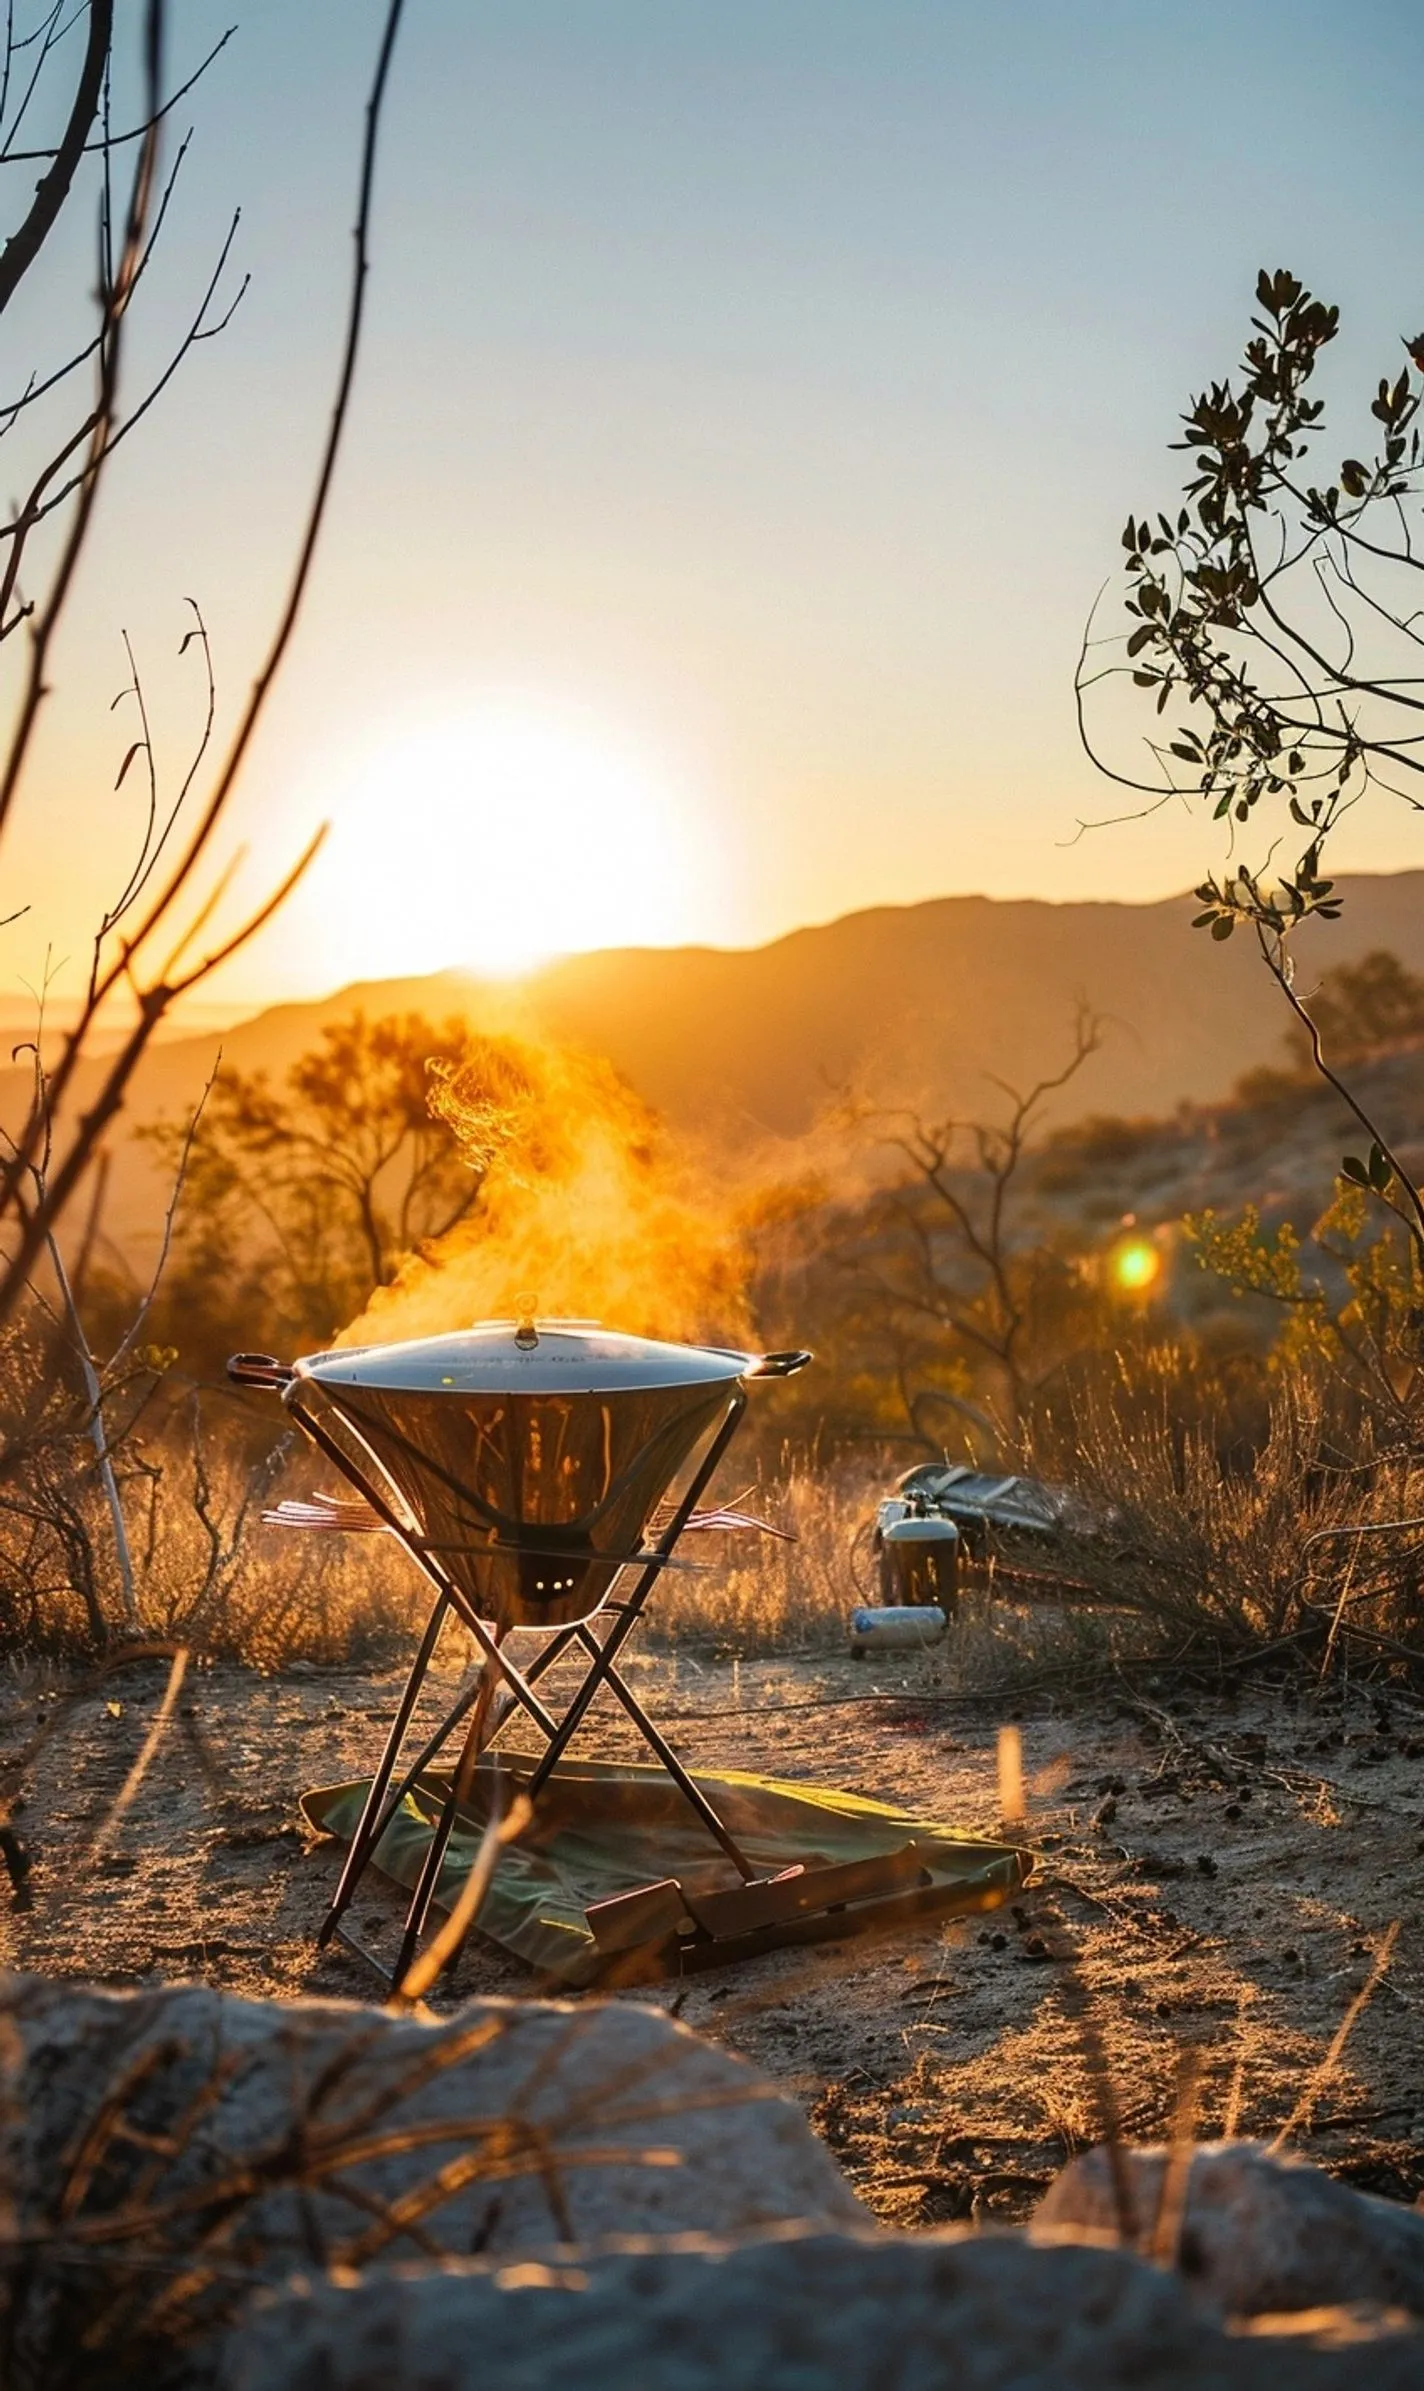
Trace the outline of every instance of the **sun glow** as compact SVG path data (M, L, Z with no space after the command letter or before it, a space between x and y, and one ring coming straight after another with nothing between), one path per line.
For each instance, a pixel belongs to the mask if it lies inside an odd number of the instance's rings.
M492 700L455 716L394 729L361 759L328 780L332 835L318 868L324 932L336 970L361 974L419 972L460 964L494 976L513 976L556 954L612 945L675 943L707 928L708 841L700 809L673 765L572 712Z
M1131 1296L1147 1294L1154 1288L1162 1273L1164 1257L1153 1243L1141 1237L1126 1237L1114 1247L1110 1266L1114 1284L1121 1293Z

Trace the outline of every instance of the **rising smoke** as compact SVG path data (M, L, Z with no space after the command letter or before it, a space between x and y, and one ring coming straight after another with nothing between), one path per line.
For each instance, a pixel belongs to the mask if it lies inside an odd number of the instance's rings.
M749 1333L747 1244L734 1206L723 1204L639 1098L604 1059L531 1039L502 1037L476 1040L458 1065L432 1065L432 1109L454 1132L466 1161L483 1181L479 1207L453 1230L412 1255L342 1334L339 1343L385 1342L436 1333L533 1310L544 1318L594 1318L631 1333L691 1340L741 1341Z

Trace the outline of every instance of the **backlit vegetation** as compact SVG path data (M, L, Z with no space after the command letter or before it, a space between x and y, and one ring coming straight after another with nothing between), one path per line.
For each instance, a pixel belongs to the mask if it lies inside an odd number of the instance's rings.
M320 1482L320 1464L272 1416L216 1381L223 1350L430 1331L511 1306L534 1261L554 1275L549 1311L598 1312L638 1328L813 1343L821 1365L753 1418L742 1498L798 1538L690 1542L649 1616L661 1644L747 1657L835 1647L852 1603L875 1593L864 1534L876 1499L902 1467L938 1452L1074 1484L1103 1518L1104 1532L1041 1557L1034 1582L978 1577L932 1670L947 1685L1088 1673L1155 1657L1232 1660L1258 1649L1412 1664L1420 1629L1413 1541L1336 1535L1414 1512L1424 1491L1415 1421L1415 1329L1408 1235L1376 1190L1344 1180L1300 1228L1249 1203L1121 1228L1124 1198L1194 1146L1230 1156L1231 1106L1214 1123L1088 1124L1039 1142L1012 1110L1003 1124L901 1131L897 1172L855 1199L816 1185L761 1189L717 1209L659 1126L601 1064L512 1041L471 1040L461 1026L351 1018L273 1089L218 1080L195 1133L163 1132L181 1185L169 1272L133 1334L135 1290L80 1251L69 1280L77 1316L103 1351L98 1412L124 1530L134 1599L128 1606L73 1323L43 1282L2 1348L7 1455L0 1481L0 1587L8 1651L93 1655L117 1637L152 1636L261 1666L393 1658L421 1608L415 1575L385 1540L305 1538L260 1525L265 1503ZM845 1125L848 1156L883 1126L862 1117Z

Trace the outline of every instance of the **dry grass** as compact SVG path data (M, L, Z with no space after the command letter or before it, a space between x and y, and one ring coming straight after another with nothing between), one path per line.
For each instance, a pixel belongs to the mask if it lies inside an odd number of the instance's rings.
M1006 1597L992 1573L970 1578L943 1644L933 1647L927 1663L927 1682L960 1695L1007 1698L1037 1686L1090 1681L1151 1657L1160 1649L1160 1638L1143 1622L1110 1610L1051 1599L1030 1602Z
M155 1499L139 1586L141 1637L186 1644L202 1659L233 1659L272 1673L299 1662L322 1666L374 1664L400 1653L424 1620L428 1593L411 1563L388 1538L315 1536L261 1526L255 1502L242 1509L248 1481L238 1456L213 1460L203 1510L176 1470ZM655 1642L747 1657L829 1648L843 1640L849 1607L864 1595L852 1576L852 1540L873 1507L876 1489L869 1480L801 1472L744 1493L752 1511L796 1532L794 1544L748 1532L690 1536L681 1551L692 1567L667 1572L649 1610L648 1631ZM93 1654L85 1608L77 1593L58 1584L37 1600L11 1653L68 1660Z
M747 1492L749 1509L796 1532L795 1544L760 1538L728 1538L706 1577L670 1573L648 1613L648 1641L665 1648L747 1660L844 1650L852 1607L879 1600L868 1536L876 1505L886 1490L887 1478L861 1469L820 1472L796 1468L779 1480ZM992 1570L969 1570L945 1639L914 1661L918 1683L955 1694L1004 1693L1039 1681L1097 1675L1162 1649L1157 1623L1104 1603L1089 1605L1061 1599L1027 1601ZM690 1538L683 1550L700 1560L709 1558L699 1539Z
M1324 1397L1301 1372L1276 1385L1264 1440L1248 1460L1224 1461L1209 1427L1189 1423L1167 1361L1147 1354L1043 1427L1029 1465L1078 1489L1107 1521L1107 1531L1046 1557L1065 1582L1027 1603L1011 1579L969 1578L959 1616L933 1664L938 1681L968 1691L1046 1675L1065 1679L1131 1663L1280 1652L1330 1667L1342 1659L1424 1671L1424 1528L1397 1537L1342 1534L1386 1520L1424 1518L1424 1468L1406 1456L1377 1458L1341 1436ZM255 1468L236 1443L172 1450L144 1488L128 1492L138 1569L139 1636L186 1643L198 1659L234 1659L272 1673L296 1663L368 1665L399 1656L424 1615L425 1592L411 1564L386 1537L314 1537L262 1527L257 1514L288 1471L293 1489L309 1484L297 1456ZM891 1471L847 1463L816 1469L784 1462L750 1487L729 1478L722 1494L795 1534L792 1543L744 1532L687 1537L651 1603L645 1632L656 1647L747 1659L833 1651L843 1645L850 1608L876 1596L867 1529ZM51 1585L0 1525L3 1579L26 1587L0 1636L12 1656L95 1657L90 1609L58 1570Z
M1375 1456L1363 1435L1342 1436L1326 1392L1300 1372L1276 1384L1263 1443L1247 1460L1226 1463L1207 1428L1181 1426L1172 1410L1170 1377L1155 1377L1150 1358L1136 1378L1079 1406L1068 1442L1049 1441L1047 1468L1066 1475L1103 1514L1107 1530L1065 1552L1065 1572L1081 1584L1080 1602L1108 1605L1155 1638L1164 1658L1297 1652L1324 1668L1347 1655L1424 1669L1424 1528L1374 1535L1380 1523L1424 1520L1424 1468L1409 1454Z
M235 1439L196 1447L175 1433L143 1473L130 1476L125 1505L134 1557L139 1619L122 1639L183 1643L202 1659L234 1659L270 1673L299 1661L320 1665L377 1663L401 1650L422 1612L421 1586L410 1566L384 1538L340 1539L302 1536L264 1527L257 1515L280 1481L284 1454L254 1464ZM0 1650L23 1661L45 1656L64 1663L97 1657L88 1606L67 1576L63 1546L0 1521L0 1583L24 1592L0 1608ZM115 1592L110 1539L92 1489L79 1483L71 1506L84 1525L116 1641L121 1614Z
M1069 1420L1048 1424L1026 1466L1076 1488L1107 1522L1106 1532L1030 1558L1045 1580L1032 1601L1013 1577L970 1569L956 1619L927 1666L938 1685L964 1693L1107 1674L1128 1665L1275 1655L1326 1670L1343 1661L1424 1673L1424 1466L1407 1454L1375 1455L1361 1429L1343 1430L1327 1389L1300 1372L1276 1382L1262 1442L1253 1453L1224 1458L1210 1426L1185 1421L1171 1356L1147 1353L1075 1405ZM747 1658L839 1648L852 1606L877 1599L867 1530L890 1473L859 1468L793 1469L747 1493L748 1507L796 1531L796 1543L728 1539L719 1565L704 1577L670 1573L650 1612L651 1631L661 1643ZM1420 1521L1402 1534L1358 1534L1385 1521ZM682 1549L702 1560L695 1537Z
M795 1542L747 1533L687 1537L680 1551L699 1566L699 1573L668 1571L647 1613L650 1641L744 1659L825 1649L844 1644L850 1607L875 1595L852 1548L882 1489L862 1471L814 1473L795 1469L780 1478L743 1490L740 1498L752 1513L794 1533Z
M406 1559L384 1538L339 1539L295 1534L253 1525L218 1586L200 1591L202 1554L192 1523L179 1513L169 1524L154 1573L145 1590L146 1623L156 1632L184 1640L205 1658L231 1658L272 1674L299 1661L317 1666L374 1665L398 1655L418 1631L428 1604L427 1592Z

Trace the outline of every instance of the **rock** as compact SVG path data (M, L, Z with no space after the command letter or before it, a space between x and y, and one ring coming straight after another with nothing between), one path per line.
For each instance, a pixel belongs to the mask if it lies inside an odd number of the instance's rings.
M737 2247L701 2241L575 2253L553 2263L466 2263L442 2269L372 2275L358 2283L316 2282L253 2313L224 2349L216 2391L542 2391L564 2383L591 2391L900 2391L1228 2391L1354 2391L1366 2355L1372 2391L1417 2391L1424 2374L1424 2336L1316 2318L1307 2332L1236 2337L1195 2308L1176 2279L1117 2249L1038 2245L1005 2234L829 2235L783 2229Z
M50 2354L83 2322L101 2347L142 2349L153 2300L187 2254L212 2253L179 2288L173 2313L207 2327L257 2280L281 2280L297 2265L362 2266L480 2250L532 2252L616 2233L743 2232L788 2219L855 2224L866 2214L797 2108L738 2060L646 2004L476 2000L446 2022L421 2021L343 2003L254 2003L197 1986L118 1996L31 1979L10 1979L0 2010L11 2065L4 2175L21 2231L43 2237L36 2265L9 2270L11 2365L6 2384L42 2380Z
M641 2003L479 2001L438 2023L339 2003L260 2004L192 1986L124 1996L13 1978L0 1998L0 2055L8 2075L0 2110L0 2378L7 2391L119 2391L491 2391L529 2391L569 2379L597 2391L883 2391L1116 2391L1276 2391L1347 2391L1367 2349L1372 2391L1416 2391L1424 2376L1424 2219L1241 2144L1195 2154L1176 2275L1117 2245L1103 2154L1076 2163L1043 2203L1031 2235L879 2234L798 2112L737 2059ZM1162 2153L1128 2154L1139 2215L1154 2219L1164 2178ZM1215 2311L1254 2319L1235 2331Z
M1424 2316L1424 2214L1354 2190L1299 2159L1270 2156L1261 2144L1234 2142L1199 2146L1193 2154L1177 2247L1178 2270L1200 2302L1229 2317L1365 2302ZM1054 2181L1035 2214L1034 2229L1116 2234L1118 2219L1105 2150L1098 2149L1079 2157ZM1162 2150L1129 2150L1124 2153L1139 2241L1150 2243L1162 2200L1167 2155Z

